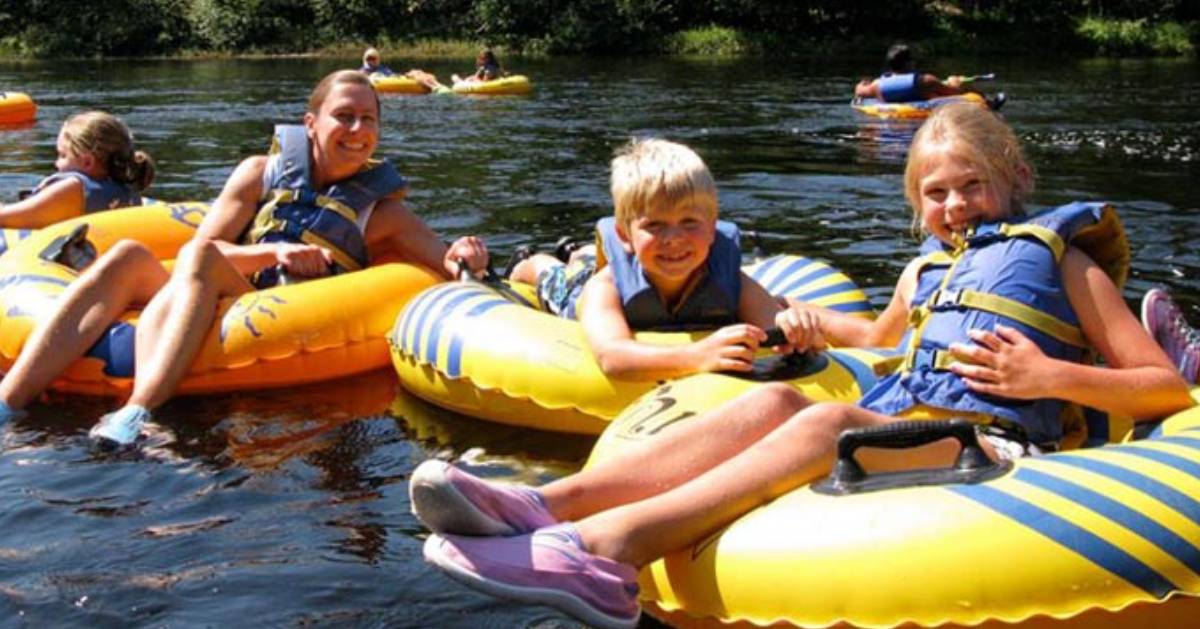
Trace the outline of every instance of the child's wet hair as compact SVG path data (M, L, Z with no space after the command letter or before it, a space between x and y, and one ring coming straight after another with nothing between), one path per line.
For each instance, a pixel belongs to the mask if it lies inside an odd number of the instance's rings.
M889 48L885 56L885 66L884 71L898 73L913 72L914 62L911 50L908 45L901 43L896 43Z
M921 212L920 181L929 170L931 157L938 153L967 162L986 179L996 194L1009 193L1009 205L1013 214L1021 213L1023 203L1033 191L1033 170L1026 160L1019 140L1009 125L996 114L974 103L962 102L939 106L914 136L909 152L905 172L905 195L919 223Z
M75 155L93 155L98 163L104 166L108 176L115 181L129 185L140 192L149 187L155 176L155 163L147 152L134 149L134 135L118 117L100 111L89 111L72 116L63 125L62 134L70 152Z
M611 164L611 190L618 224L628 226L634 219L646 216L656 209L672 208L681 203L690 203L709 212L715 221L718 211L718 199L715 183L710 171L698 154L684 145L656 138L640 139L634 138L618 150Z
M316 115L326 99L335 86L342 84L360 85L371 89L375 101L377 117L382 115L379 98L369 77L365 74L356 70L338 70L324 77L314 88L310 95L307 105L307 113Z

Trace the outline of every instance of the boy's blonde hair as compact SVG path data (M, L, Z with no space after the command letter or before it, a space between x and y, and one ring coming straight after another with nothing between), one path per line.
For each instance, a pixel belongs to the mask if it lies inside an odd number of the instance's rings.
M635 138L618 150L611 164L611 193L614 201L616 222L626 228L635 219L647 216L654 208L671 208L681 203L689 203L710 213L712 220L716 219L718 211L717 191L713 177L701 158L691 149L681 144L655 138L643 139Z
M920 180L926 174L930 155L945 150L953 157L967 162L990 182L996 192L1001 193L1007 188L1011 195L1011 208L1014 214L1021 213L1023 201L1033 192L1033 171L1026 161L1019 141L1012 129L994 113L975 104L963 102L939 106L914 136L909 152L905 172L905 196L913 211L915 224L919 225L921 212L920 193Z
M149 187L155 176L155 163L148 153L134 148L134 138L127 126L117 117L102 111L89 111L72 116L62 126L62 135L72 155L92 155L98 163L104 166L109 177L118 182L130 185L140 192Z

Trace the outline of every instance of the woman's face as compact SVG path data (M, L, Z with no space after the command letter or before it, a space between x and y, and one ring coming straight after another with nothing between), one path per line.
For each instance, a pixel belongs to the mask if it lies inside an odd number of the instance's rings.
M352 83L339 83L332 88L316 113L306 113L304 118L305 124L312 146L314 174L320 185L327 185L352 176L360 170L373 153L378 143L379 131L378 107L375 93L371 87Z

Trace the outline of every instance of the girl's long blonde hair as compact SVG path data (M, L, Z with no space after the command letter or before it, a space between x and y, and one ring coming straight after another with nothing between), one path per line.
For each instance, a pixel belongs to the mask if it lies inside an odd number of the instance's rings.
M929 159L933 154L944 153L968 163L988 180L996 193L1002 194L1007 191L1010 195L1010 208L1014 214L1022 213L1023 202L1033 193L1034 179L1032 167L1027 163L1019 141L1012 129L996 114L973 103L962 102L939 106L914 136L909 152L905 172L905 196L914 214L914 228L919 228L921 214L920 181L929 169Z

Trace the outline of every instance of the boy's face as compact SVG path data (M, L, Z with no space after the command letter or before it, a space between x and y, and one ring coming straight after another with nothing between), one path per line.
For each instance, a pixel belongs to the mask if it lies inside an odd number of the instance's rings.
M627 251L631 251L642 266L649 281L659 289L678 288L687 282L693 273L705 263L715 236L716 221L714 213L688 202L683 202L671 208L653 210L644 216L633 219L626 229L618 225L618 233Z

